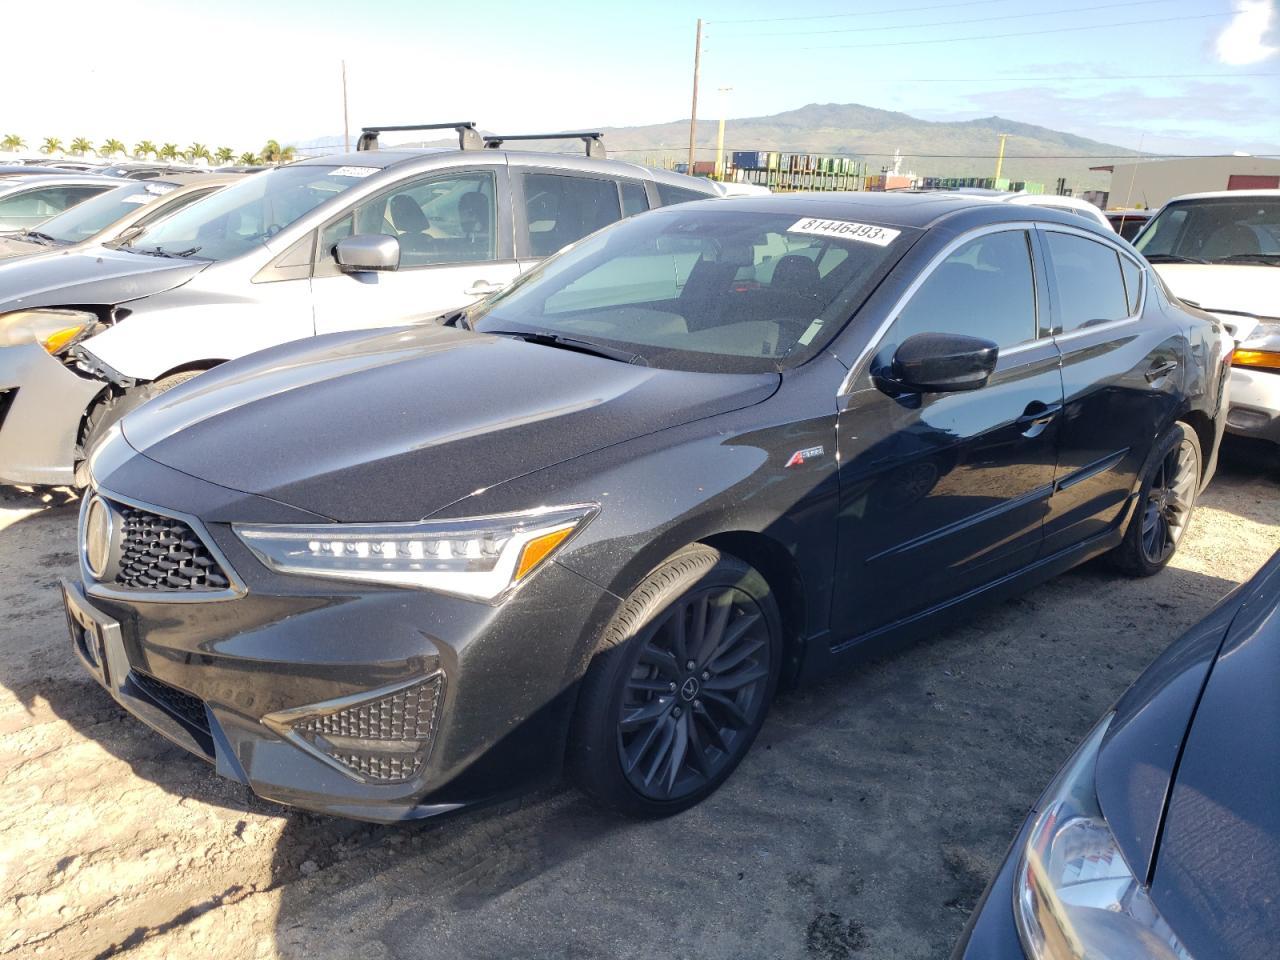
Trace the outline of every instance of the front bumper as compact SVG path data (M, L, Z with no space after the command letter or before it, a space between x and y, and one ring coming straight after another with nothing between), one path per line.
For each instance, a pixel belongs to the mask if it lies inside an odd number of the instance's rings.
M3 405L7 409L0 426L0 483L31 485L68 485L74 480L74 465L79 428L86 410L105 386L102 382L78 376L37 344L0 348L0 394L8 394Z
M223 521L191 520L232 569L234 587L209 600L194 592L123 590L95 583L82 562L82 584L64 587L73 642L84 667L132 714L266 799L335 815L385 822L431 816L501 795L558 772L578 678L617 601L611 594L551 561L508 599L496 606L409 589L371 588L276 574L260 564ZM422 764L370 771L365 743L342 738L362 734L370 721L403 731L404 701L395 691L428 691L409 709L432 714L401 753L421 748ZM347 711L317 737L316 716Z
M990 883L971 916L952 955L952 960L1027 960L1017 929L1014 914L1014 895L1015 877L1021 854L1038 814L1034 810L1024 822L999 871Z
M1236 367L1231 372L1229 392L1230 401L1227 419L1227 431L1232 434L1267 440L1280 444L1280 373Z

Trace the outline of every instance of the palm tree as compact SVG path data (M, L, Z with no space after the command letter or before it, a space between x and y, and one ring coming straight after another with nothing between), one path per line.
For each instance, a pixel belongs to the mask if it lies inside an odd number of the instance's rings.
M160 159L169 160L173 160L178 157L179 151L177 144L171 143L166 143L158 150L157 155Z
M238 158L238 162L243 165L250 166L258 165L260 162L259 156L251 152L247 151L240 154Z
M71 143L71 153L76 156L82 156L88 152L93 152L93 146L89 139L82 137L75 137Z
M190 162L202 159L206 161L210 161L212 156L207 146L198 142L193 142L184 152L186 159Z
M8 152L16 152L26 148L26 143L24 139L18 135L14 134L9 134L4 136L0 143L0 148Z
M41 152L47 155L62 152L64 148L61 139L56 137L45 137L42 144Z
M143 140L134 145L133 151L133 155L143 159L158 152L156 145L151 140Z
M229 147L224 146L218 148L215 153L215 157L218 163L223 165L228 164L234 159L235 155L233 150Z
M121 141L115 138L111 138L104 141L98 151L100 155L109 159L113 157L117 154L126 152L125 144Z
M296 148L292 146L282 146L276 139L270 139L261 151L261 157L264 162L275 164L287 163L293 161L296 156Z

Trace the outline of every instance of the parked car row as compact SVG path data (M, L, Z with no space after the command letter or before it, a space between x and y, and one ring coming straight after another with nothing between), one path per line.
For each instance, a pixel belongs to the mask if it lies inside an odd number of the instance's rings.
M366 129L359 151L252 174L117 236L0 263L0 476L9 482L81 484L80 578L61 587L74 650L86 670L130 713L262 797L336 815L386 822L434 816L508 794L563 770L601 805L635 816L670 816L713 794L750 750L776 691L846 669L1098 556L1124 576L1154 576L1172 561L1215 466L1230 407L1232 340L1223 318L1178 298L1140 253L1099 216L964 193L726 196L711 183L606 159L599 134L581 133L585 157L514 151L463 123L456 152L378 148L379 129ZM1234 851L1263 850L1263 866L1236 854L1207 863L1214 800L1262 824L1275 777L1241 786L1262 757L1266 713L1243 714L1276 680L1273 569L1168 653L1093 733L1037 807L959 949L964 956L1031 958L1243 956L1276 933L1274 915L1246 931L1192 895L1228 866L1243 872L1221 887L1223 904L1273 880L1280 857L1245 828L1219 830ZM1247 208L1224 218L1253 230ZM1146 229L1163 243L1162 212Z

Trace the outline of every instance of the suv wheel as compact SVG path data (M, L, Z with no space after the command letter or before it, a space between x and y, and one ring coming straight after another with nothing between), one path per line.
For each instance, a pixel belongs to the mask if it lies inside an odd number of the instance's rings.
M650 574L630 596L608 629L584 678L571 735L568 766L581 789L604 805L633 816L666 816L697 804L721 785L746 753L762 725L777 684L782 652L780 617L775 599L761 575L739 560L700 544L683 550Z

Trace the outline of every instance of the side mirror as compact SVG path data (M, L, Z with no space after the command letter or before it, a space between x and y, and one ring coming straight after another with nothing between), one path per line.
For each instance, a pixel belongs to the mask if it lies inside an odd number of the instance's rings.
M995 369L998 357L998 346L993 341L957 334L921 333L907 338L897 349L893 357L888 379L896 386L913 393L937 393L976 390L985 385Z
M335 260L343 273L355 273L371 271L395 271L399 268L401 251L397 237L381 234L361 234L343 238L336 245L334 251Z

